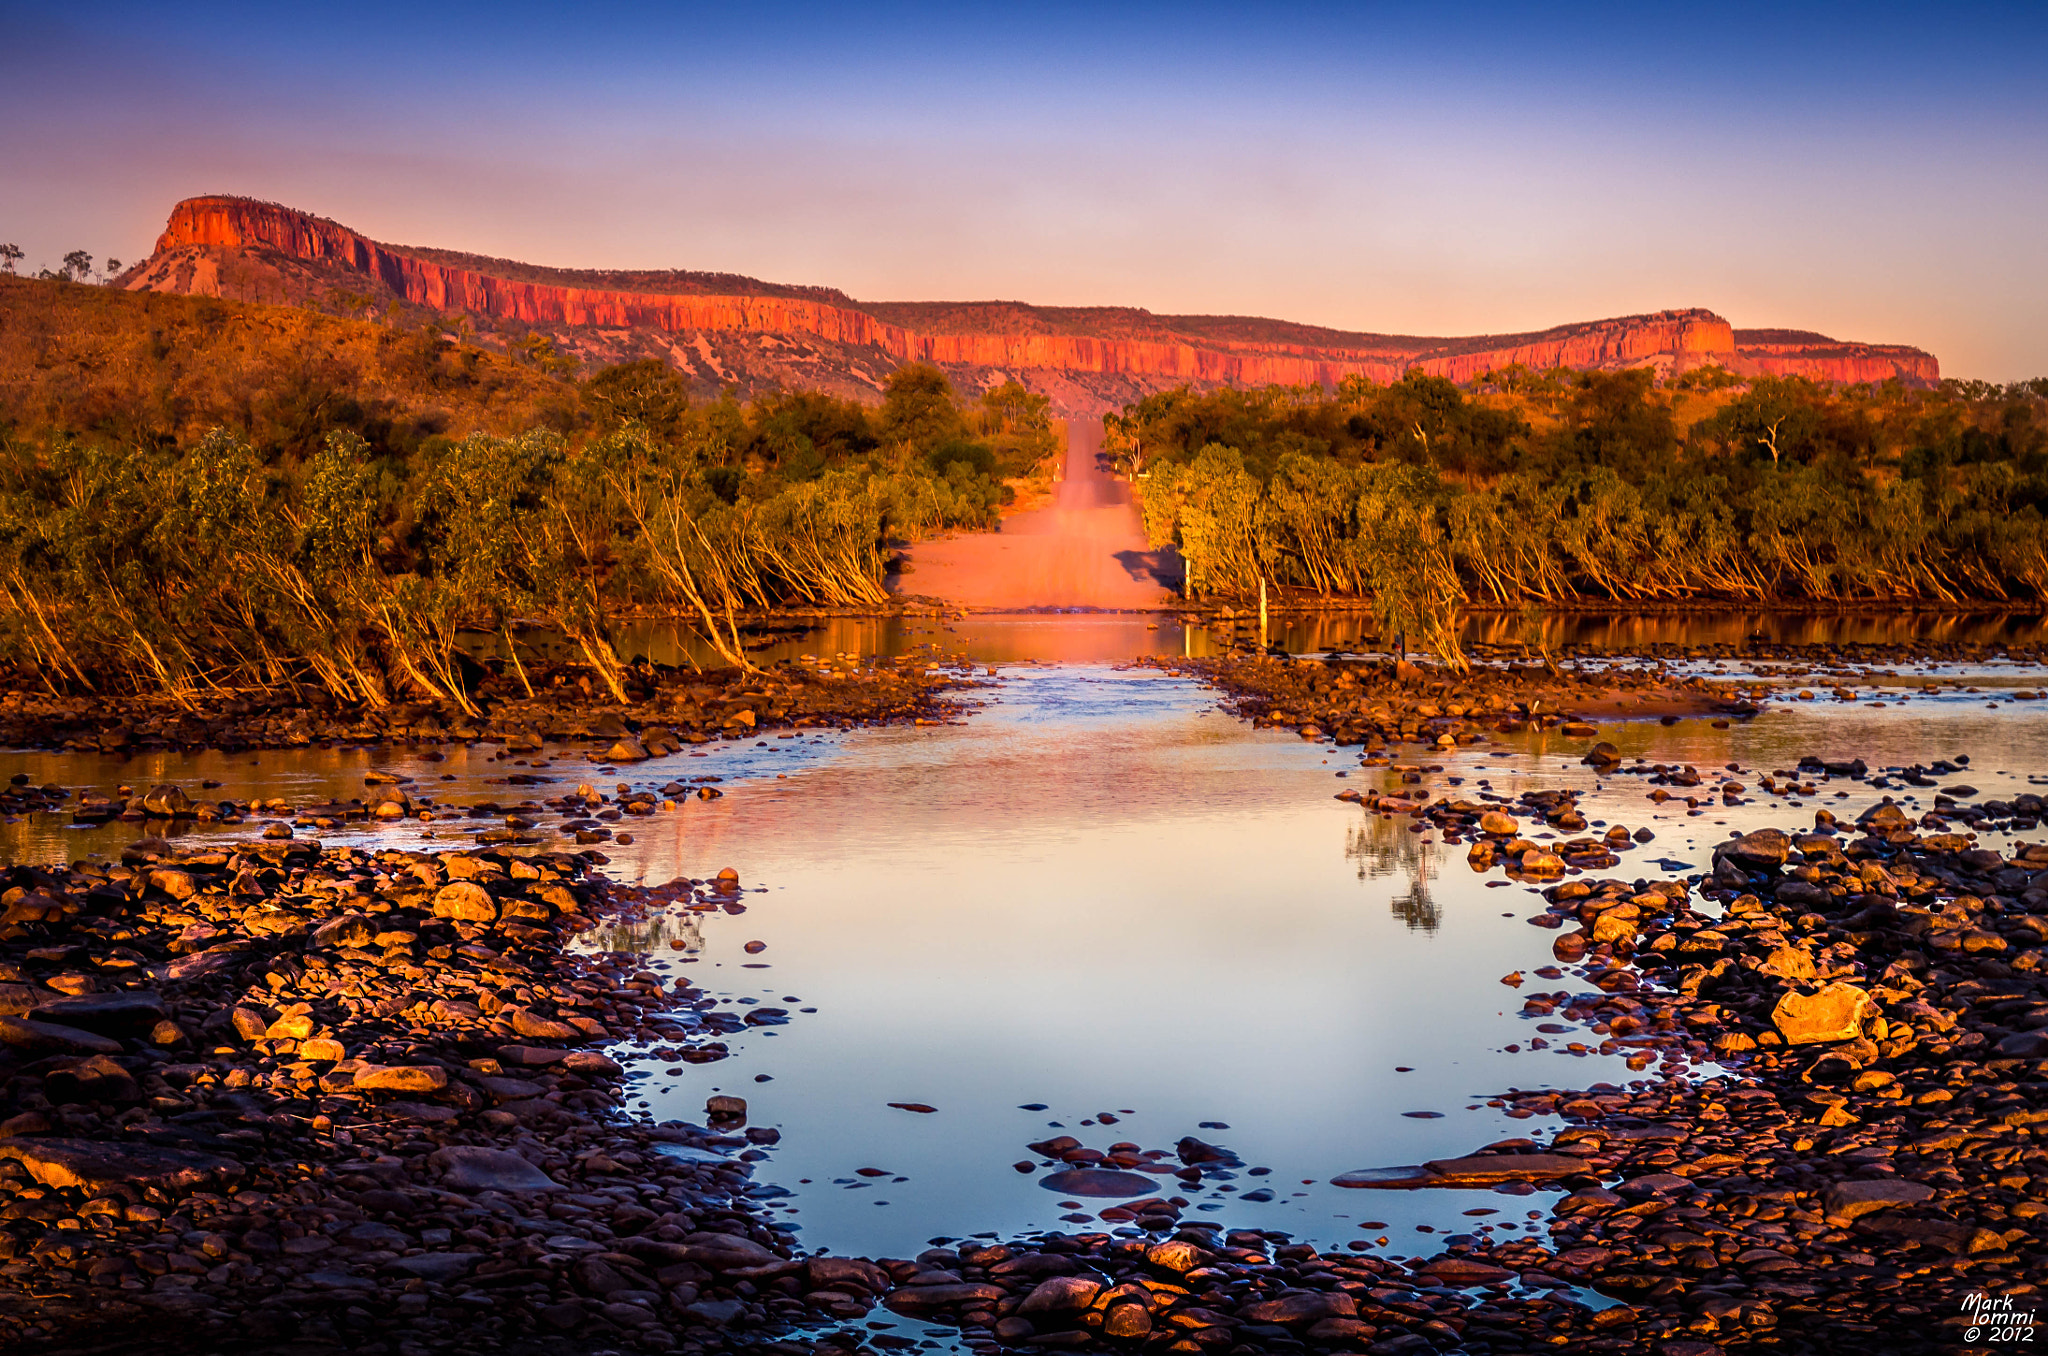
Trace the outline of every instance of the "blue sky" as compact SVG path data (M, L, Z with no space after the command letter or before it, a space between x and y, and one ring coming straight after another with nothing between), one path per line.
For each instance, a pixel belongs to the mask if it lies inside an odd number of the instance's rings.
M145 253L175 199L205 192L247 193L334 217L374 237L570 266L689 267L830 285L872 299L995 299L1268 315L1357 329L1428 334L1496 333L1672 306L1710 306L1743 327L1790 326L1934 350L1948 374L2006 380L2048 373L2048 6L1669 6L944 6L141 5L0 3L0 233L41 265L76 247L131 260Z

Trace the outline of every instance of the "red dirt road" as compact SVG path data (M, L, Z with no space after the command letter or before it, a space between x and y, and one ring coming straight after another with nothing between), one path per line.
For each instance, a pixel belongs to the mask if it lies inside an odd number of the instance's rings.
M1004 521L999 532L963 534L918 544L909 551L910 568L895 578L895 592L939 598L970 608L999 610L1038 607L1154 608L1173 600L1173 593L1157 574L1177 571L1177 560L1149 551L1139 515L1125 484L1098 467L1101 428L1091 420L1077 419L1070 424L1067 468L1053 508L1018 514Z

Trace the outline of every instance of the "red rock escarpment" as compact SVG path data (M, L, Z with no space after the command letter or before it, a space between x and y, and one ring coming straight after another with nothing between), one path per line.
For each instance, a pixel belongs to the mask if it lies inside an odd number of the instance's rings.
M956 307L933 304L877 304L875 310L942 322L924 330L884 319L848 299L842 304L809 296L687 290L628 290L508 277L374 242L336 223L278 206L232 197L200 197L178 203L157 245L156 261L183 254L266 252L363 276L411 304L538 326L811 335L836 344L877 349L898 361L929 361L944 365L1130 376L1160 385L1334 384L1353 374L1390 382L1413 368L1461 382L1516 363L1534 369L1654 366L1667 373L1717 363L1744 373L1787 373L1834 381L1937 380L1934 358L1916 349L1843 343L1798 332L1760 331L1753 347L1712 311L1678 310L1571 325L1531 334L1445 339L1353 334L1233 317L1164 317L1131 310L1045 310L1002 303ZM130 287L166 287L169 270L145 266L130 276ZM975 323L1000 322L1006 312L1030 318L1029 330L977 331ZM509 265L505 268L545 276L547 271Z

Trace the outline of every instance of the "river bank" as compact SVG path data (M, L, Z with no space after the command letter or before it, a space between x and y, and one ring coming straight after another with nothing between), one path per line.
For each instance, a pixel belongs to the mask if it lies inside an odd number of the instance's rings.
M840 653L746 671L735 667L701 670L641 661L629 669L624 702L613 701L587 669L565 665L517 675L479 670L469 712L448 702L395 702L380 708L340 709L301 689L253 690L180 700L167 695L62 697L20 690L0 695L0 746L125 753L159 750L288 748L340 744L494 742L511 752L535 752L548 742L589 743L593 762L640 762L681 745L775 729L841 728L894 721L944 720L963 709L942 695L960 681L962 666L942 670L936 657L908 653L889 659Z
M118 1234L129 1255L186 1253L159 1276L137 1264L137 1276L110 1265L109 1300L179 1291L221 1296L224 1311L265 1324L247 1344L257 1351L291 1343L402 1351L406 1336L377 1312L400 1293L426 1295L403 1302L403 1312L423 1310L452 1324L449 1331L424 1329L433 1348L455 1345L470 1311L494 1305L509 1317L484 1334L497 1346L662 1348L664 1341L710 1350L722 1343L778 1344L789 1351L857 1346L886 1350L915 1343L901 1327L881 1332L875 1322L925 1322L959 1335L948 1340L962 1346L1287 1350L1833 1350L1861 1286L1885 1298L1882 1321L1887 1327L1857 1340L1872 1351L1932 1349L1908 1344L1934 1321L1910 1307L1947 1307L1954 1285L1978 1283L2024 1302L2027 1268L2038 1268L2037 1194L2026 1124L2007 1117L2039 1100L2039 1064L2014 1064L1997 1046L2026 1032L2036 1008L2038 988L2013 988L1983 963L1987 955L2031 984L2039 969L2025 964L2027 919L2039 915L2031 871L2010 880L2027 860L2025 848L2008 837L2041 808L1999 787L2005 772L1962 773L1963 762L1892 769L1871 741L1842 726L1822 762L1774 764L1709 779L1666 761L1661 767L1625 756L1567 772L1553 761L1518 784L1502 780L1510 764L1481 763L1491 780L1472 781L1471 765L1491 756L1456 744L1444 756L1454 791L1429 769L1340 769L1364 789L1351 800L1331 801L1328 779L1315 790L1327 812L1356 822L1356 842L1437 840L1479 869L1464 874L1485 884L1510 883L1549 891L1534 917L1554 933L1505 922L1517 944L1503 953L1460 938L1456 965L1489 964L1483 983L1490 987L1494 961L1509 956L1509 978L1522 986L1497 991L1524 1005L1521 1028L1498 1036L1602 1061L1613 1070L1626 1063L1640 1080L1614 1073L1611 1083L1562 1080L1518 1092L1501 1079L1451 1088L1497 1086L1496 1113L1528 1136L1519 1143L1437 1122L1420 1155L1429 1168L1399 1165L1389 1173L1363 1152L1324 1194L1365 1202L1383 1220L1404 1218L1397 1203L1422 1198L1453 1200L1445 1214L1475 1197L1467 1233L1376 1244L1371 1220L1355 1227L1363 1235L1347 1247L1325 1235L1306 1241L1265 1204L1286 1173L1264 1178L1229 1148L1203 1142L1144 1117L1067 1117L1067 1144L1058 1133L1012 1134L1013 1147L992 1167L1050 1201L1053 1190L1085 1206L1069 1227L935 1242L921 1257L892 1249L859 1248L872 1262L761 1260L723 1272L701 1261L702 1282L649 1265L654 1243L739 1250L737 1244L665 1237L662 1228L737 1237L736 1228L780 1259L792 1238L770 1222L778 1217L773 1191L756 1191L738 1170L706 1163L707 1179L669 1179L662 1137L682 1136L683 1148L733 1159L760 1152L743 1135L661 1125L620 1114L637 1087L594 1066L593 1054L661 1079L661 1065L685 1071L721 1043L734 1049L710 1067L724 1074L716 1080L729 1089L763 1066L745 1055L741 1033L796 1035L803 1023L842 1025L848 1016L845 994L813 993L819 977L792 963L789 929L776 932L761 911L750 924L769 940L767 957L744 954L748 963L773 958L787 971L772 983L826 1002L826 1017L789 1016L787 1009L701 1006L725 985L698 977L673 997L672 971L643 953L668 942L634 920L718 921L724 926L749 897L724 891L691 868L695 886L676 886L637 846L606 847L626 860L602 861L529 843L470 848L454 854L398 852L371 844L347 853L297 840L204 844L189 864L142 850L119 888L141 922L121 919L108 888L116 868L105 862L62 872L61 895L81 912L58 921L16 920L45 932L6 940L6 959L20 969L40 1011L81 974L104 992L167 988L165 979L137 973L188 959L170 941L173 929L143 915L165 911L191 916L224 936L191 935L204 953L246 938L255 957L232 974L233 987L180 999L195 1015L207 1056L191 1057L175 1046L170 1062L215 1064L215 1084L196 1080L167 1094L183 1097L189 1108L153 1102L148 1076L165 1062L151 1059L148 1033L111 1031L122 1052L108 1055L146 1095L124 1103L119 1078L88 1091L78 1075L53 1065L9 1078L10 1096L28 1090L52 1104L27 1109L52 1123L37 1129L32 1121L9 1137L166 1139L162 1125L211 1135L213 1144L183 1141L196 1153L235 1160L257 1142L232 1131L256 1130L266 1147L248 1153L268 1202L247 1202L215 1185L170 1188L174 1209L143 1200L167 1218L184 1215L174 1243L158 1221L148 1247L133 1247L143 1236ZM1104 742L1107 727L1082 723L1075 744L1049 746L1040 772L1002 752L997 729L875 730L864 741L900 749L907 762L880 782L847 788L853 803L874 805L874 790L891 790L885 831L893 839L929 832L919 807L928 798L941 805L963 800L959 788L937 777L933 746L958 742L970 758L995 761L994 785L1015 805L1068 799L1089 789L1072 760L1083 748L1113 784L1107 798L1076 806L1083 818L1130 799L1138 789ZM0 1208L29 1268L15 1273L23 1295L48 1299L70 1284L74 1295L101 1296L90 1269L107 1255L82 1246L67 1254L62 1246L99 1238L106 1207L85 1190L43 1190ZM739 832L758 821L723 817L735 800L713 801L691 815L661 815L658 793L623 794L591 804L594 788L578 787L574 797L552 796L547 811L561 813L564 826L593 820L647 837L665 824L740 860L750 878L798 850L756 830ZM1655 866L1630 851L1682 853L1683 815L1734 813L1720 806L1744 807L1752 830L1765 800L1827 812L1838 832L1828 838L1853 872L1795 832L1783 858L1766 834L1737 854L1718 852L1706 871ZM357 1155L358 1173L393 1159L407 1175L393 1181L412 1213L370 1212L356 1189L362 1184L330 1160L278 1135L268 1119L253 1123L230 1096L281 1100L257 1108L268 1115L308 1115L289 1102L312 1101L311 1119L321 1115L371 1156ZM354 1092L361 1070L333 1094L299 1095L308 1070L320 1085L340 1067L323 1068L320 1022L364 1040L373 1084L384 1068L440 1061L451 1084L476 1091L476 1102L461 1093ZM1774 1013L1785 994L1853 983L1882 1007L1883 1027L1862 1012L1862 1036L1827 1043L1773 1045ZM509 1149L565 1189L532 1193L467 1191L449 1180L449 1158L431 1157L454 1144ZM205 1249L205 1234L217 1234L224 1244L253 1230L261 1244L292 1226L319 1233L330 1245L303 1244L278 1258L311 1257L296 1272L310 1274L336 1258L339 1275L366 1276L373 1288L343 1283L319 1292L313 1283L290 1284L283 1260L263 1271L265 1253L230 1248L258 1266L252 1277L237 1258ZM443 886L420 879L425 863L438 862L449 884L457 879L449 864L466 857L485 863L477 878L500 916L437 959L430 944L461 941L460 919L430 917ZM844 897L852 890L844 843L833 836L830 784L813 776L798 790L792 783L804 836L813 837L824 871L809 888ZM949 1082L938 1114L886 1113L914 1124L889 1131L888 1157L874 1147L853 1150L921 1177L934 1170L917 1157L915 1132L925 1122L955 1136L972 1126L964 1092ZM1829 1192L1889 1175L1954 1192L1827 1226ZM385 953L382 932L367 947L323 947L312 940L346 912L399 917L391 931L416 933L404 958L376 964L355 952ZM1960 906L1971 926L1930 926L1930 940L1909 945L1915 924L1888 929L1866 915L1886 881L1907 900ZM1658 826L1654 848L1593 838L1602 825L1569 821L1610 815L1640 794L1652 810L1680 817ZM527 867L556 871L578 900L575 916L605 925L590 933L569 917L521 918L537 879L513 874ZM1942 1024L1924 1016L1914 1000L1955 1019L1963 1035L1950 1045L1970 1056L1966 1086L1934 1043L1917 1052L1893 1050L1907 1032ZM396 1259L453 1250L479 1259L455 1280L413 1286L374 1252L392 1252ZM1244 769L1229 769L1221 782L1190 785L1183 767L1168 762L1167 803L1183 816L1226 784L1254 799L1269 794L1263 784L1245 785ZM1259 948L1262 928L1231 933L1238 1004L1267 1001L1259 997L1259 976L1275 962ZM906 1049L917 1064L942 1057L945 1021L929 1026L930 1013L961 1014L925 993L916 1014L924 1020ZM268 1021L313 1016L316 1025L303 1036L271 1035L271 1024L251 1041L235 1028L234 1007L264 1008ZM893 1064L858 1064L865 1100L901 1097L931 1081L904 1086ZM1259 737L1271 757L1302 764L1305 777L1326 742ZM578 1025L575 1040L520 1035L520 1008L530 1026L588 1016L604 1029L594 1036ZM1663 728L1653 721L1609 721L1596 734L1635 750ZM1156 936L1142 911L1104 921L1123 939L1112 950L1127 963L1131 938ZM1035 896L1025 916L1054 936L1069 932L1057 899ZM1034 1008L1034 1047L1064 1051L1060 1062L1073 1061L1078 1051ZM194 874L198 888L183 905L151 883L160 869ZM402 1131L366 1103L413 1102L430 1118ZM1289 978L1277 993L1304 994L1315 985L1305 957L1289 951L1282 972ZM1926 986L1912 997L1899 976L1885 977L1911 951L1934 958L1927 970L1911 970ZM1251 812L1253 800L1222 806L1214 824L1195 824L1190 843ZM57 882L16 872L10 908L32 894L51 894ZM1094 1042L1104 1031L1116 1031L1111 1048L1142 1040L1139 1030L1111 1022L1071 1034ZM1172 911L1158 917L1193 923L1199 898L1175 882ZM1832 1059L1847 1051L1853 1061L1863 1053L1855 1046L1866 1038L1877 1048L1877 1059L1837 1078ZM1087 692L1100 676L1062 679L1052 673L1031 681L1052 691ZM986 1221L958 1205L934 1219L945 1230L974 1229ZM1348 1056L1320 1094L1341 1095L1341 1087L1368 1077ZM565 950L573 935L629 952L579 959ZM754 1041L780 1062L763 1070L794 1077L787 1040ZM975 861L1010 860L988 838L992 823L974 828ZM1882 790L1901 790L1894 811L1852 828ZM1419 1063L1411 1052L1430 1045L1422 1033L1410 1031L1383 1052ZM1924 1227L1941 1210L1972 1220L1967 1236ZM753 1092L759 1121L787 1120L774 1110L774 1081ZM296 914L307 928L306 937L275 942L267 929ZM971 974L967 988L982 1003L1023 1011ZM1280 857L1296 851L1289 839L1256 827L1250 837ZM885 869L878 887L890 898L901 898L910 878L900 869ZM1709 722L1687 721L1702 749L1741 733L1711 730ZM643 860L642 875L667 884L637 890L624 884L626 861ZM1777 957L1781 941L1813 958L1813 977L1798 979L1796 959ZM565 1052L546 1065L508 1060L505 1049ZM645 801L655 813L623 824L599 817ZM379 1224L415 1241L406 1245L366 1228L362 1239L341 1239L347 1228ZM1099 1105L1144 1107L1158 1088L1133 1090ZM532 973L518 976L467 950L472 946L524 965ZM1539 1209L1530 1234L1511 1236L1501 1221ZM1147 1007L1156 1003L1166 967L1145 967ZM1520 737L1486 725L1489 749L1519 748ZM774 1182L794 1180L788 1144L778 1147ZM272 1208L301 1182L316 1202ZM452 1007L435 1012L446 990L476 1009L475 1019ZM19 809L64 802L24 787ZM1007 970L1024 967L998 918ZM1014 728L1038 729L1043 709L1019 711ZM1156 692L1176 685L1141 671L1129 677ZM1590 757L1596 737L1555 735ZM802 1199L814 1231L825 1221L813 1194ZM1639 862L1625 880L1605 880L1621 859ZM797 1022L798 1028L748 1022L745 1012ZM791 1082L787 1097L815 1098L823 1089ZM1283 877L1261 878L1263 892L1291 893ZM1906 788L1927 788L1925 808L1905 804ZM1351 1137L1383 1147L1389 1140L1377 1127ZM1390 1193L1384 1185L1405 1179L1431 1190ZM90 1054L40 1055L81 1068ZM1022 1101L1015 1069L997 1085ZM1756 1083L1756 1090L1707 1081L1724 1075ZM1782 716L1774 704L1771 719L1812 719L1789 704ZM538 1099L591 1124L525 1105ZM1135 862L1118 876L1123 891L1136 886ZM1028 1176L1001 1166L1022 1151ZM594 1146L618 1171L597 1166L585 1153ZM1109 1183L1088 1173L1131 1174L1138 1180ZM1989 795L1965 794L1968 776L1991 789ZM236 888L269 889L241 906ZM735 1301L739 1307L688 1312L690 1306ZM214 1113L212 1122L177 1122L193 1111ZM1306 677L1325 671L1321 663L1292 664ZM1905 1090L1899 1097L1882 1091L1889 1073ZM1352 984L1375 982L1348 960ZM1972 911L1954 890L1995 907ZM208 1264L200 1280L184 1284L191 1265ZM288 865L274 881L257 862ZM2016 717L1985 716L1982 733ZM530 1087L496 1087L482 1080L502 1077ZM1855 1286L1838 1282L1832 1272L1852 1268ZM1834 1107L1863 1127L1827 1120ZM870 975L869 986L901 982L889 974ZM976 724L995 720L1001 704L986 707ZM591 1071L565 1068L571 1056L593 1064ZM1878 1225L1913 1222L1914 1229L1878 1232ZM262 1049L264 1043L299 1041L298 1049ZM872 969L874 952L844 963ZM1868 766L1859 766L1846 744L1857 742ZM396 1014L373 1011L391 1001L406 1000ZM467 1201L474 1220L462 1220L455 1198ZM455 972L445 981L435 971L444 958ZM300 814L298 832L323 832ZM1967 1115L1939 1114L1943 1105L1967 1107ZM554 939L523 937L515 928L531 928ZM1790 813L1762 821L1799 826ZM1682 1233L1706 1240L1709 1259ZM843 955L844 937L836 933L828 947ZM1360 1181L1379 1181L1381 1191L1355 1189ZM620 1043L653 1047L634 1057ZM1951 1189L1942 1173L1953 1170L1962 1185ZM1969 986L1999 980L2001 987L1983 992ZM755 1264L776 1274L743 1277ZM917 1188L902 1182L887 1193L896 1196ZM497 1060L496 1075L471 1062ZM428 1230L450 1229L448 1239L428 1238ZM1963 831L1975 832L1985 847L1971 846ZM192 923L175 927L178 948ZM1677 1189L1659 1174L1695 1184ZM571 1324L557 1340L549 1324ZM1593 1297L1595 1287L1626 1306ZM1962 1140L1941 1148L1958 1125ZM1764 1247L1785 1261L1750 1254ZM1996 847L1998 866L1979 855ZM1794 1051L1823 1057L1786 1061ZM1817 1089L1842 1101L1813 1100ZM1938 814L1944 823L1922 822L1922 814ZM1448 1015L1415 1009L1440 1023ZM1951 1099L1921 1099L1947 1089ZM1784 1293L1766 1288L1767 1281L1788 1287Z

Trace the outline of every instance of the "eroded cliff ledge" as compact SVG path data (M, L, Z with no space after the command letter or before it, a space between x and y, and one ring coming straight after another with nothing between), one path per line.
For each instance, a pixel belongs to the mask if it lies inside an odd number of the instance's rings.
M1462 381L1517 363L1533 369L1655 367L1665 375L1715 363L1743 374L1796 374L1822 380L1935 382L1940 372L1933 356L1911 347L1848 343L1796 330L1739 331L1707 309L1674 310L1563 326L1535 333L1452 338L1359 334L1247 317L1164 316L1126 308L1039 308L1016 303L863 303L830 289L776 285L730 274L553 270L443 251L382 245L334 222L276 205L232 197L199 197L177 204L151 258L123 277L129 288L200 293L290 304L350 283L376 298L562 333L587 357L605 360L654 352L706 379L738 379L774 336L791 349L777 357L783 377L808 375L820 385L869 389L896 363L915 361L1017 375L1076 412L1177 385L1334 384L1355 373L1390 382L1412 368Z

